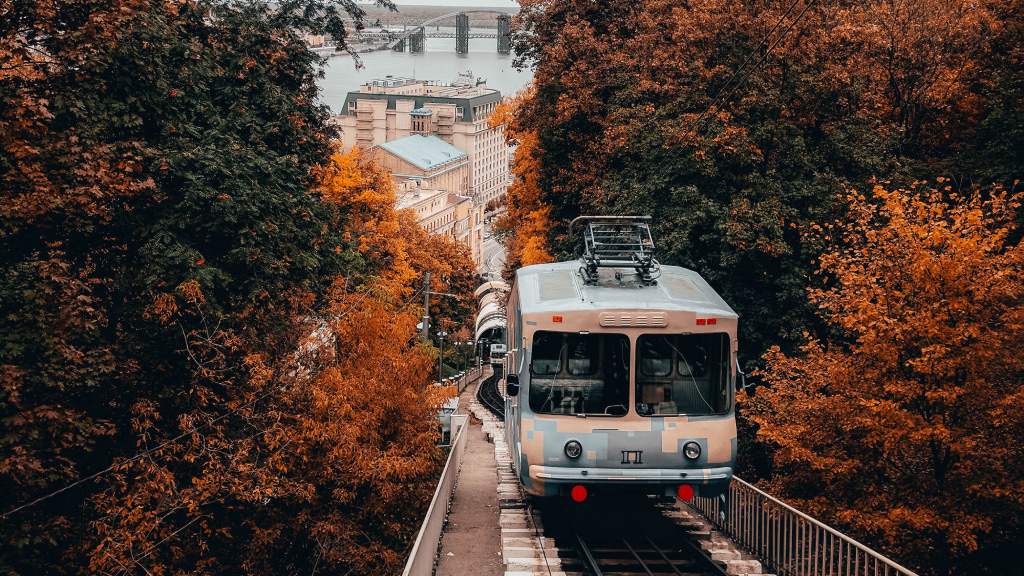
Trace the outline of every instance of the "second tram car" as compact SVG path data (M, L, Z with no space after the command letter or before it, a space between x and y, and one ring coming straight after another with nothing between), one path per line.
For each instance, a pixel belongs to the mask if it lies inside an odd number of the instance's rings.
M485 282L477 289L475 294L480 306L480 310L477 316L475 340L481 345L480 353L482 362L494 365L500 365L505 352L506 341L505 330L506 320L504 308L504 304L509 288L502 280Z
M489 345L489 360L492 365L503 365L503 359L506 355L507 347L505 343L495 343Z
M737 315L696 271L660 265L651 257L652 243L646 217L591 218L586 232L586 253L582 261L531 265L517 271L507 307L506 403L505 410L506 434L516 472L527 493L539 496L569 495L580 502L590 492L632 490L690 498L697 496L716 496L724 492L732 478L737 451L734 399L739 368L737 360Z

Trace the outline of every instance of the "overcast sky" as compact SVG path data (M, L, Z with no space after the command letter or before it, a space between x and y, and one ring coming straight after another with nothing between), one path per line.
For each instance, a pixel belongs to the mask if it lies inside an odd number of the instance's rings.
M395 4L401 9L402 5L414 6L454 6L470 8L474 7L483 8L518 8L518 3L512 0L395 0ZM372 1L364 2L360 1L361 4L372 4Z

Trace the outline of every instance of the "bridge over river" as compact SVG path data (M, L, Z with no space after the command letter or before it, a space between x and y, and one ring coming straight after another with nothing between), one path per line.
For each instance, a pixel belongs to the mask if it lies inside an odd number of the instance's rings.
M417 24L405 26L403 30L391 30L383 28L356 30L353 39L356 43L373 43L373 48L359 50L363 52L389 49L396 51L409 51L413 53L423 53L427 38L454 38L458 55L468 53L470 39L485 38L495 38L497 52L501 54L509 54L511 50L511 16L505 12L489 10L469 10L439 16ZM480 29L470 30L469 14L497 14L495 32L485 32ZM454 30L443 30L427 31L429 26L454 20Z

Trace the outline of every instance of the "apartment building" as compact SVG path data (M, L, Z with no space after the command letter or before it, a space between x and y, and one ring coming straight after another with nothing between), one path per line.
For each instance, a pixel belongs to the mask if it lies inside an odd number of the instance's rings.
M334 118L341 130L343 146L348 149L354 146L364 149L416 135L427 137L434 136L466 153L468 162L468 179L463 192L481 204L503 197L507 189L508 177L508 157L502 127L490 128L487 121L501 99L501 93L460 75L460 81L449 84L390 76L368 82L357 92L348 92L342 113Z
M418 221L422 227L432 234L446 235L468 246L474 262L478 270L482 263L484 206L471 198L452 193L442 189L434 188L432 181L410 179L399 184L396 209L410 209L416 212Z

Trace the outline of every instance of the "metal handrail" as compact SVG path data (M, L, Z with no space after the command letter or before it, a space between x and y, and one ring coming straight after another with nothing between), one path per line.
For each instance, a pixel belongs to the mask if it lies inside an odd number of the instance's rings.
M757 555L770 570L781 576L888 576L892 575L917 576L915 573L819 521L805 514L738 478L734 477L727 494L728 504L723 515L721 498L694 498L688 504L733 539L736 543Z
M459 428L452 442L447 461L414 545L411 551L403 572L403 576L433 576L434 562L441 539L444 524L452 499L468 436L467 432L468 416L463 414L452 415L452 426Z

